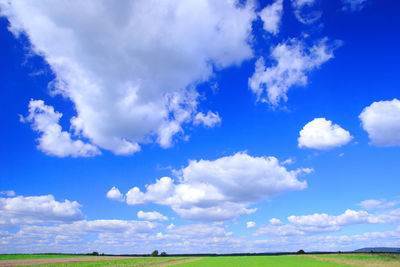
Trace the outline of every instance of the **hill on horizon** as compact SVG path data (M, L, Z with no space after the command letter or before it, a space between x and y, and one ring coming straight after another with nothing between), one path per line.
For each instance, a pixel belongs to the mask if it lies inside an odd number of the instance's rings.
M392 247L365 247L367 248L363 248L359 249L353 251L356 252L364 252L368 253L372 251L372 252L377 253L400 253L400 248Z

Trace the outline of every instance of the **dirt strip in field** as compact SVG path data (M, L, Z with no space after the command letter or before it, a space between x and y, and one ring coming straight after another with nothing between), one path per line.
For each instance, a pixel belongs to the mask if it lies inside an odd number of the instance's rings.
M48 264L52 264L63 263L61 264L78 262L95 261L120 260L139 258L137 257L132 257L110 256L91 256L90 257L86 257L56 258L48 258L26 259L20 259L4 260L0 260L0 267L18 266L31 265Z
M194 258L191 257L187 258L176 259L173 261L169 262L165 262L161 263L158 265L156 266L161 267L167 266L174 265L182 263L191 262L196 261L202 259L200 258Z
M312 255L308 255L305 257L309 257L319 261L324 261L334 263L345 264L353 266L368 267L400 267L400 262L398 261L388 261L377 259L361 259L341 258L329 258L317 257Z
M202 259L200 258L195 258L190 257L186 258L177 258L165 259L161 261L157 261L157 262L152 261L137 263L133 266L150 267L164 267L183 263L196 261ZM133 264L121 263L122 264L117 263L119 264L108 265L104 265L104 267L123 267L132 266L132 265Z

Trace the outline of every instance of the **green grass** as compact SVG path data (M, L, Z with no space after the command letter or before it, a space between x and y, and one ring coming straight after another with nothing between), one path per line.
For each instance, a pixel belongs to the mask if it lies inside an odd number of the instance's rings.
M207 266L230 267L252 266L257 267L290 267L294 266L299 267L330 267L349 266L351 265L346 265L315 260L313 259L301 256L232 256L227 256L225 257L208 257L201 259L197 261L191 262L176 265L174 266L185 267Z
M333 258L352 259L372 259L390 261L399 261L400 263L400 255L394 254L335 254L331 255L316 255L316 257L325 258Z
M271 256L228 256L206 257L201 258L195 261L183 263L178 263L185 259L189 259L192 257L159 257L155 258L151 257L145 258L96 261L88 261L69 263L39 265L42 266L75 266L84 267L117 266L131 266L135 267L142 266L151 266L168 265L180 267L190 267L203 266L208 267L212 266L225 267L240 267L244 266L265 267L334 267L355 266L360 260L364 262L374 262L378 264L373 266L386 266L390 261L391 266L396 266L398 261L400 265L400 255L386 254L330 254L328 255L293 255ZM69 257L81 257L82 255L33 254L29 255L0 255L0 259L23 259L46 258ZM330 259L345 259L337 263L326 261Z
M147 258L128 259L122 260L116 260L94 261L81 262L65 263L52 264L38 265L31 265L36 267L41 266L51 267L54 266L70 267L74 266L85 267L89 267L112 266L121 266L137 267L142 266L140 267L151 266L158 266L161 264L171 264L171 265L180 261L189 258L187 257L159 257L157 258L149 257ZM175 266L180 266L179 264Z
M79 257L83 257L87 256L90 257L90 255L86 255L66 254L0 254L0 260L22 259L27 259L46 258L60 258Z

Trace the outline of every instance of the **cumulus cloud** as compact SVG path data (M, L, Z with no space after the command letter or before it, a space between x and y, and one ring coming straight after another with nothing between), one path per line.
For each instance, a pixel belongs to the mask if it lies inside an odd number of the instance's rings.
M40 100L30 100L29 105L29 115L26 117L21 117L21 121L31 123L33 129L40 134L38 147L39 149L49 155L64 157L70 156L75 157L88 157L100 154L100 152L97 147L91 144L82 142L81 140L72 140L70 132L62 131L62 127L59 125L59 121L62 116L62 113L56 112L52 106L45 105L44 101Z
M4 198L0 198L0 209L1 213L0 220L0 227L8 227L16 225L33 224L43 224L53 222L70 222L84 219L78 202L66 200L63 202L56 201L52 195L45 195L43 196L27 196L29 197L20 196Z
M287 251L294 251L300 247L307 251L326 250L351 250L361 247L367 243L382 246L394 245L398 243L398 239L400 235L400 226L392 230L380 232L368 232L355 235L325 235L321 233L317 235L274 235L265 240L261 239L250 239L245 236L236 237L223 225L193 224L178 226L160 233L154 223L146 222L110 220L82 221L70 224L62 224L55 226L24 226L16 232L1 231L1 239L0 253L20 253L48 251L48 247L54 249L53 251L69 253L100 251L107 253L130 253L134 251L138 253L147 253L156 247L162 248L171 253L221 253L244 252ZM90 234L91 242L83 239Z
M207 114L205 114L201 112L197 113L195 117L194 118L194 122L192 122L196 125L202 124L207 127L213 127L221 122L221 118L219 117L218 113L214 113L210 111L209 110Z
M156 211L150 212L139 211L137 214L137 217L140 219L142 219L150 221L158 220L160 221L164 221L168 220L168 217L163 215L160 213Z
M394 99L390 101L381 101L372 103L371 105L365 108L359 116L362 123L362 128L368 133L371 143L372 144L378 146L396 146L400 145L400 102L398 99Z
M266 31L271 33L275 35L279 32L279 28L281 19L283 12L283 0L276 0L275 2L270 5L267 6L262 10L258 13L263 22L263 29Z
M365 211L356 211L348 209L343 214L336 216L332 216L324 213L320 214L316 213L311 215L299 216L288 216L288 220L295 225L302 226L312 226L319 227L340 226L352 224L356 224L368 222L369 214Z
M236 153L235 155L220 158L213 161L207 160L193 160L185 167L178 171L179 178L176 182L169 177L164 177L151 184L146 186L146 191L142 192L137 186L126 192L126 202L131 205L136 205L150 202L169 206L184 219L199 221L221 221L256 212L256 209L249 208L250 205L282 192L305 189L308 184L304 181L299 181L298 176L302 173L309 173L309 169L288 170L274 157L253 157L245 153Z
M191 224L166 228L164 232L159 232L160 229L158 224L146 221L104 220L95 220L91 221L83 220L67 224L61 224L46 226L23 226L16 232L1 231L0 239L1 243L0 250L1 253L20 253L49 251L58 252L73 253L99 251L107 253L147 253L156 247L162 248L167 251L173 253L185 253L226 252L240 249L241 241L232 237L232 232L227 232L224 225ZM90 236L90 242L85 238Z
M114 220L91 220L93 221L81 220L83 221L78 221L71 224L63 224L58 226L58 228L64 228L68 231L69 229L77 231L81 231L85 233L122 233L133 232L137 233L144 232L149 232L157 226L151 222L141 221ZM48 227L51 229L53 227Z
M357 11L361 10L364 7L365 3L369 0L342 0L343 6L344 4L343 8L344 10Z
M295 236L302 235L300 236L307 235L305 231L300 229L294 225L288 224L282 225L278 225L268 224L270 225L263 226L258 229L254 234L254 236L259 236L263 235L272 236Z
M322 234L314 235L299 235L301 236L292 235L287 237L283 236L272 236L266 240L256 240L251 243L253 247L253 251L264 251L268 248L275 251L294 251L300 247L304 248L307 251L332 251L345 250L350 251L364 246L369 243L373 246L397 246L400 233L400 226L397 229L380 232L369 232L353 235L326 235Z
M400 235L400 228L383 232L369 232L351 236L341 235L323 235L323 233L339 229L343 226L355 223L377 223L397 225L400 221L400 209L388 210L370 215L364 211L347 211L337 216L318 214L302 216L293 216L291 224L277 224L278 219L270 220L270 224L259 228L256 232L255 236L268 235L268 240L252 240L245 236L236 237L225 223L173 225L165 226L158 223L146 221L118 220L87 220L80 218L71 220L63 218L38 221L34 220L20 220L22 212L25 216L28 210L36 210L35 218L43 218L36 205L28 204L24 202L16 206L26 207L25 210L12 208L13 212L9 210L5 213L3 202L0 201L1 215L8 214L15 224L7 225L13 230L0 230L0 253L31 253L47 251L50 247L53 252L75 253L82 252L102 251L106 253L130 253L134 251L138 253L147 253L156 247L162 248L171 253L217 253L277 251L292 251L301 247L307 250L338 248L342 250L348 248L353 249L368 241L377 244L396 244ZM52 206L52 199L48 198L45 202ZM25 199L34 199L40 197L19 197ZM66 209L62 206L59 210ZM337 223L329 223L330 220Z
M124 197L122 193L119 190L119 189L114 186L107 192L106 197L112 200L119 201L124 201Z
M188 224L186 225L176 226L167 230L159 240L163 243L162 247L166 247L168 251L179 251L182 253L193 253L193 251L200 253L206 253L212 251L218 252L239 251L242 246L243 240L232 237L232 232L227 231L225 225L207 224Z
M157 225L153 223L145 221L105 220L82 220L69 223L62 223L44 226L40 225L22 225L16 233L4 231L4 235L1 239L2 245L0 251L4 253L27 253L48 251L55 252L77 253L88 252L95 250L115 252L123 250L127 243L137 247L145 242L149 235L156 229ZM93 241L88 241L83 238L90 236Z
M364 223L375 224L387 224L398 223L400 220L400 209L389 210L382 212L371 214L366 211L360 210L361 211L356 211L348 209L343 214L336 216L332 216L324 213L320 214L317 213L312 215L298 216L291 216L287 219L292 223L299 226L313 226L322 228L326 227L335 226L342 226L354 224L360 224Z
M370 199L369 200L365 200L358 203L358 205L367 210L379 209L383 209L388 208L395 206L399 204L397 201L394 201L388 202L384 200L380 200Z
M183 124L192 122L197 109L199 95L195 88L197 84L207 81L212 76L214 70L240 64L254 55L248 42L251 38L252 22L256 17L252 4L240 4L231 0L219 1L162 1L148 0L120 2L98 1L20 1L16 2L3 0L0 3L1 14L10 20L10 30L17 36L22 33L29 38L33 52L43 56L57 77L50 85L53 94L60 94L72 102L77 113L70 121L73 131L80 134L97 146L112 151L116 154L132 154L140 149L139 143L147 143L152 140L157 142L163 147L171 146L175 135L183 133Z
M262 235L277 236L303 236L318 233L339 231L345 226L359 224L396 224L400 222L400 209L387 210L383 212L372 213L362 210L357 211L348 209L343 214L337 215L331 215L324 213L314 213L316 214L297 216L293 215L288 217L289 224L276 223L271 220L269 225L260 227L255 233L256 236Z
M246 223L246 227L249 229L255 228L257 226L256 222L252 221L250 221Z
M318 1L314 0L292 0L292 6L294 10L294 13L296 17L301 23L306 24L311 24L318 20L322 15L321 11L317 10L316 5Z
M41 196L20 196L4 198L0 198L0 244L0 253L28 253L48 251L49 252L62 252L76 253L84 251L90 252L95 248L102 246L107 249L114 246L118 251L118 242L121 237L127 242L136 246L146 240L160 224L146 221L110 220L86 220L80 209L81 205L78 202L66 200L63 202L56 201L52 195L45 195ZM85 236L90 236L94 240L89 241L84 239Z
M282 224L281 220L280 220L276 218L273 218L269 220L270 224L274 225L278 225Z
M201 224L188 224L184 225L178 226L168 230L169 233L172 233L182 237L202 238L207 237L226 237L232 235L232 233L230 232L226 232L225 228L222 226L217 225ZM187 238L182 238L185 239Z
M298 144L299 148L325 149L329 149L342 146L350 142L353 138L350 133L331 121L324 118L314 118L311 122L307 123L299 133Z
M277 106L282 100L287 102L287 91L293 86L306 86L308 78L306 74L314 69L318 68L324 63L333 57L333 51L336 45L329 45L327 39L325 38L317 42L312 46L308 46L305 42L293 38L272 48L271 55L271 59L277 63L267 68L265 60L262 56L256 62L255 67L255 71L249 79L249 86L251 90L257 97L258 101L270 103L273 106Z

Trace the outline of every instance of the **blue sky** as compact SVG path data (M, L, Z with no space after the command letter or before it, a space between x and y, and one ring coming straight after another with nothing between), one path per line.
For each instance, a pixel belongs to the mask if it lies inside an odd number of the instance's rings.
M171 253L198 252L247 252L313 250L348 250L369 246L400 246L399 172L400 106L398 90L400 83L400 20L398 16L400 5L397 1L355 0L287 0L243 2L187 1L140 1L115 4L99 1L76 2L20 1L0 1L0 74L2 114L0 183L0 253L25 252L89 252L94 250L109 253L148 253L155 249Z

